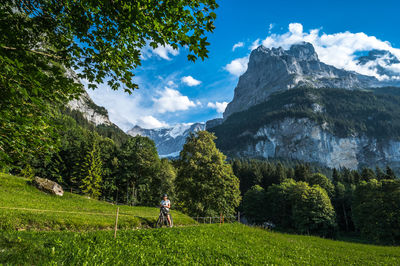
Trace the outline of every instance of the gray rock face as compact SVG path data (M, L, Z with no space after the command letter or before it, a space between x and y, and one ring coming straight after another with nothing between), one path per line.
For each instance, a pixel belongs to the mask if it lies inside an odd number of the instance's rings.
M114 124L109 120L109 119L107 110L103 107L96 105L87 93L85 90L80 97L69 102L68 106L70 109L79 111L83 114L84 118L96 125L102 125L102 124L110 126Z
M206 129L209 129L219 125L223 123L223 119L221 118L215 118L217 119L213 119L206 122Z
M320 62L312 44L308 43L293 45L288 51L281 48L273 48L271 49L261 46L251 52L247 70L239 79L238 85L235 89L233 101L229 103L224 113L224 119L233 113L245 110L252 106L267 100L270 94L277 91L291 89L296 87L329 88L359 89L379 86L379 82L376 78L362 75L356 73L343 70L334 67Z
M154 141L156 145L160 157L169 157L171 158L178 157L181 150L186 140L190 133L205 130L205 123L195 123L193 124L179 124L173 127L153 129L144 129L138 126L136 126L126 133L132 136L140 135L141 136L148 137Z
M350 137L342 138L335 136L327 130L329 125L325 124L319 125L312 121L306 118L301 119L287 118L283 120L266 125L258 130L256 134L253 136L254 140L253 144L249 144L247 148L237 153L237 156L243 157L262 157L266 158L275 157L297 159L308 162L318 162L329 167L357 169L361 166L372 166L379 165L384 166L388 164L396 167L400 166L400 141L382 140L355 135Z
M53 194L59 196L63 196L64 191L63 190L61 186L57 183L53 181L44 178L36 177L35 177L33 181L34 185L39 189L47 193Z

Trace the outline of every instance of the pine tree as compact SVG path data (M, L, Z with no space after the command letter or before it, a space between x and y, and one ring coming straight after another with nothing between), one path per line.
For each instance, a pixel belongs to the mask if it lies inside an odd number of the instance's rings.
M342 181L342 178L340 174L337 170L336 168L333 169L332 178L334 183L337 183Z
M375 173L378 180L382 180L385 179L385 174L379 166L376 166L376 168Z
M81 174L82 178L80 182L81 183L80 187L82 190L82 192L88 195L93 198L98 198L101 193L101 187L103 170L102 165L100 154L98 151L98 145L96 140L94 140L92 146L91 150L87 154L85 158L83 165L81 169Z
M385 179L392 179L392 180L396 179L396 176L392 169L388 166L386 166L386 174Z

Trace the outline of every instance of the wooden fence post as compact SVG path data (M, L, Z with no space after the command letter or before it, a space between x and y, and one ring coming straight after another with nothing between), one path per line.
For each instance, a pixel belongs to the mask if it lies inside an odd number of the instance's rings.
M212 222L211 219L212 219L211 216L209 220L211 225Z
M240 211L238 211L238 223L240 223Z
M220 213L220 224L221 226L222 218L222 213Z
M117 207L116 218L115 224L114 235L114 239L116 239L118 224L119 207Z

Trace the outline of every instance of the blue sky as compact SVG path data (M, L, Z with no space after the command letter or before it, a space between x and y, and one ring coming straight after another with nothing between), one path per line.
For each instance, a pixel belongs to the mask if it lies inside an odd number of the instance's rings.
M251 48L262 44L267 47L282 46L287 49L291 44L301 41L308 41L314 44L321 61L342 68L376 76L370 69L361 69L354 62L355 55L373 49L387 49L400 58L400 38L399 19L400 3L396 1L350 1L298 1L225 0L219 1L220 7L217 11L216 30L209 36L210 48L209 59L192 63L186 60L187 51L183 48L173 51L167 47L161 47L155 51L149 48L143 51L143 65L134 71L136 75L135 79L141 88L130 95L123 92L110 91L105 84L95 91L88 91L95 102L109 110L110 119L125 131L136 124L148 128L173 125L179 123L202 122L218 117L222 117L222 112L227 103L232 100L234 91L239 75L245 71ZM394 70L400 72L400 66L394 66Z

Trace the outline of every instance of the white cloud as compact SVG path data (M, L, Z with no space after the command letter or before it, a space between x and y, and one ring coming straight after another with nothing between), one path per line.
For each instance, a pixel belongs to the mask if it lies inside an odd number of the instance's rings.
M176 85L174 81L170 80L167 82L167 85L172 88L174 88L178 87L177 83Z
M227 71L233 75L238 76L242 75L247 69L247 66L249 58L247 55L246 57L240 58L235 59L225 66L225 68Z
M179 91L166 87L163 91L158 91L159 97L157 98L153 98L154 105L153 106L155 112L160 113L180 111L186 110L197 105L186 96L182 95Z
M274 23L270 23L269 25L268 32L270 34L272 30L275 26L275 24Z
M145 60L153 56L154 55L156 55L163 59L167 60L171 60L171 57L169 56L176 56L179 54L179 50L177 49L173 49L173 47L167 44L168 45L162 46L158 46L158 47L154 49L148 44L141 50L141 59L144 60Z
M170 53L173 56L175 56L179 54L179 51L172 48L172 46L168 45L164 46L160 46L153 50L153 52L162 58L167 60L171 60L171 58L169 56Z
M167 127L168 125L167 123L160 121L154 117L150 115L139 118L136 122L136 124L143 128L150 129L163 127Z
M235 49L239 48L244 46L244 43L243 42L239 42L235 44L234 44L232 48L232 51L235 51Z
M365 75L370 75L382 79L386 77L379 76L375 70L369 68L370 65L358 65L356 61L357 57L356 53L369 51L373 49L386 50L400 58L400 49L393 48L389 42L380 40L374 36L370 36L362 32L354 33L348 31L332 34L321 33L321 29L313 29L308 32L304 32L302 24L298 23L290 23L288 32L281 34L272 34L262 41L263 46L268 48L275 47L282 47L285 49L289 49L291 45L304 41L312 43L321 61L327 64L331 65L351 71L355 71ZM384 64L383 60L375 63L378 64ZM396 65L391 68L396 70Z
M253 41L250 47L250 50L253 50L257 48L261 45L260 40L261 39L255 39L257 40Z
M181 81L187 85L191 87L193 86L197 86L201 84L201 81L195 79L191 76L185 76L181 78Z
M216 103L209 102L207 105L207 107L217 110L218 113L223 113L225 110L228 104L228 102L214 102Z
M135 75L135 82L141 86L142 90L135 90L133 94L129 95L122 90L115 91L110 89L106 84L99 84L96 90L87 89L87 91L95 103L106 108L109 114L110 120L117 125L124 131L130 130L133 126L138 125L144 128L154 128L165 127L169 125L166 121L169 115L166 112L185 110L195 106L200 106L199 100L195 103L186 96L181 95L180 92L173 89L178 85L173 81L178 74L174 73L164 78L159 76L154 85L154 78L149 79L145 76L139 77ZM83 81L86 88L88 83ZM174 118L179 114L173 113Z

